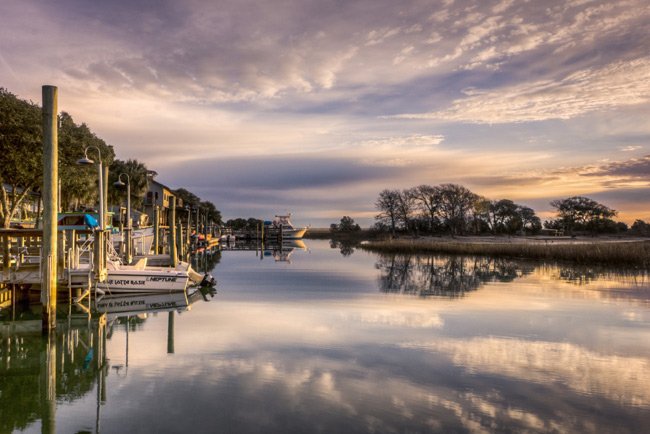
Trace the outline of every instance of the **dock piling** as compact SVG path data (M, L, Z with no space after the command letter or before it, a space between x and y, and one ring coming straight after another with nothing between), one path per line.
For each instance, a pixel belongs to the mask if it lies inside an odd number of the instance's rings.
M43 305L42 324L42 333L47 334L56 328L57 268L57 221L58 199L57 195L58 185L58 124L57 120L58 104L58 89L54 86L44 85L42 89L43 159L43 238L42 245L41 266L46 272L42 274L41 301Z

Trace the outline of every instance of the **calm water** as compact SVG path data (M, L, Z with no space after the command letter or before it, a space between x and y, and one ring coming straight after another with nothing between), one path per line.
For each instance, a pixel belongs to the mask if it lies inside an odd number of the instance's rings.
M51 432L244 432L265 433L346 432L647 432L650 421L650 283L645 275L587 268L573 268L473 258L381 256L332 246L326 241L307 241L308 249L259 256L253 251L224 251L213 271L219 282L216 294L192 294L188 311L184 297L143 300L105 300L102 309L134 309L130 317L109 314L105 329L97 326L78 313L60 324L56 339L49 342L17 324L4 325L0 350L0 432L40 432L42 428ZM142 306L159 311L135 315Z

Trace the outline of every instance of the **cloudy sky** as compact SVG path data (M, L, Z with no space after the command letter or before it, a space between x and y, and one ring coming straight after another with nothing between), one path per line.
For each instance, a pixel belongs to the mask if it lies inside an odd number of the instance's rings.
M0 5L0 85L20 97L40 103L42 84L59 86L59 106L115 147L119 159L137 158L159 173L158 180L173 188L184 187L215 203L226 217L267 217L290 210L296 223L326 226L348 214L364 225L372 224L376 197L383 188L405 188L422 184L459 183L491 199L509 198L535 208L542 217L550 216L549 200L585 194L618 210L620 220L650 219L650 4L645 0L594 1L588 0L412 0L269 0L265 1L157 0L60 0L1 0Z

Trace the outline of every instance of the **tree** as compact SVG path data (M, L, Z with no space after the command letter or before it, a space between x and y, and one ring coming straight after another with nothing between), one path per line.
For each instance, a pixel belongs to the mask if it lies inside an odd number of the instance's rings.
M534 234L538 233L542 227L541 221L539 217L535 215L535 212L532 208L524 206L518 206L518 212L521 219L523 229L528 231Z
M112 186L118 179L122 173L128 175L128 181L130 184L131 204L132 208L141 209L143 202L149 187L149 171L145 164L134 159L130 159L125 162L116 158L111 165L109 171L109 203L117 203L121 197L126 197L126 189L119 189ZM121 176L122 182L126 182L125 176Z
M177 197L181 199L184 205L194 209L200 206L201 202L200 198L186 189L184 188L180 188L176 190L175 189L174 193Z
M441 200L441 191L440 187L435 187L427 185L421 185L412 189L411 190L411 194L415 199L416 203L426 218L429 229L433 234L435 228L439 223L439 216L438 218Z
M465 187L455 184L445 184L440 186L440 202L439 213L443 221L453 235L460 234L464 232L467 222L469 213L479 199L479 196L475 194Z
M112 146L108 145L91 131L85 124L77 125L69 114L62 112L59 117L59 171L61 186L61 205L64 210L78 209L82 206L97 203L99 195L98 186L98 174L96 166L88 167L78 166L77 161L84 156L84 148L95 147L100 150L103 165L110 167L113 161L115 154ZM98 163L98 153L93 149L88 149L88 157Z
M401 223L403 228L407 231L412 229L411 221L415 210L417 202L415 197L409 189L398 192L398 196L397 217Z
M334 224L334 225L330 227L334 232L355 232L361 229L359 225L355 223L354 219L348 216L345 216L341 218L339 225Z
M200 207L203 211L208 213L208 217L209 221L215 224L219 225L223 224L221 213L215 206L212 202L208 201L203 201L200 203Z
M42 140L41 109L35 104L21 100L4 89L0 87L0 224L7 229L16 211L27 197L41 184L42 174Z
M390 227L391 233L395 234L396 226L399 217L400 193L398 190L391 190L385 189L380 193L375 205L380 212L375 218L379 221L382 222Z
M649 224L642 220L638 219L631 225L630 232L635 235L640 236L646 237L650 236L650 224Z
M571 234L575 230L590 230L595 233L602 227L609 225L605 220L609 220L618 213L614 210L589 198L579 196L575 196L564 199L552 201L550 205L557 209L558 215L558 219L567 232Z

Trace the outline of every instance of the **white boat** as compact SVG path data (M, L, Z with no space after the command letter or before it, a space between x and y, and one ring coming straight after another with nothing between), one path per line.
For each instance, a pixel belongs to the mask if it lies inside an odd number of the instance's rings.
M205 277L193 270L188 262L179 262L175 268L167 267L153 267L147 266L147 259L143 258L132 265L123 265L116 261L107 261L107 281L98 284L98 288L109 294L132 293L164 293L185 291L189 285L200 284L204 281Z
M301 239L304 235L308 229L308 227L296 227L292 224L290 220L291 215L290 213L286 215L276 215L272 222L270 226L275 229L281 229L282 239Z

